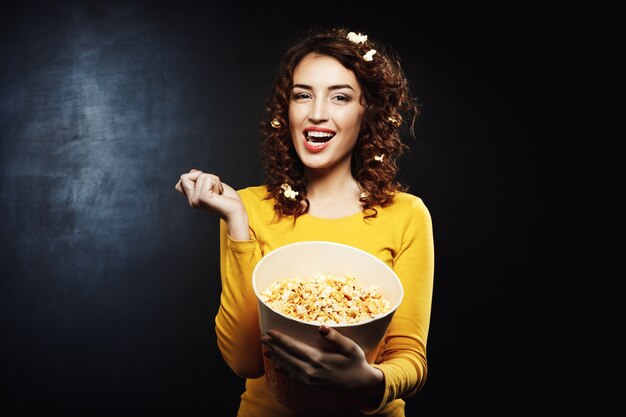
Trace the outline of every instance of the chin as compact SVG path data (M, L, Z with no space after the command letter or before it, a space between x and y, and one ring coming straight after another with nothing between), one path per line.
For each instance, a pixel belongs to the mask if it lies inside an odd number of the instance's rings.
M332 164L328 161L316 161L306 160L306 158L301 160L305 168L313 170L318 170L327 169L332 167Z

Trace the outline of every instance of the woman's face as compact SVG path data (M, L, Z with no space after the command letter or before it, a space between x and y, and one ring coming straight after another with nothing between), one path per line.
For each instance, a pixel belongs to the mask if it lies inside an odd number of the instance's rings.
M362 91L354 72L346 68L334 58L328 56L309 54L294 68L293 83L289 104L289 123L292 140L296 151L306 168L322 170L350 167L351 152L358 137L365 108L362 98Z

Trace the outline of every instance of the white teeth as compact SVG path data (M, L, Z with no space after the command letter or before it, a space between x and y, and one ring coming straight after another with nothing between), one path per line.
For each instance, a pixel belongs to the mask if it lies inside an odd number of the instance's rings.
M336 134L332 133L316 131L307 131L306 134L306 140L312 144L317 145L322 144L331 139ZM311 140L314 139L322 139L322 142L318 142Z
M313 137L331 137L335 134L332 133L316 131L307 131L307 135Z

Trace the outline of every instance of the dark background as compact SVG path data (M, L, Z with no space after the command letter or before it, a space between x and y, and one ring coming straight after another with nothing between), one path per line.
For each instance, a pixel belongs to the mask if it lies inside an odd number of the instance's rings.
M590 269L592 198L601 186L595 181L591 150L617 140L608 126L617 113L615 106L617 13L611 10L559 9L525 3L496 7L415 4L410 10L393 3L259 3L255 6L177 2L6 2L2 7L0 86L0 291L0 409L4 415L151 415L158 414L234 416L243 383L226 367L216 347L213 324L219 301L218 220L190 207L173 188L180 175L192 168L214 172L235 188L261 183L262 177L258 162L258 122L280 55L292 36L307 28L343 25L390 45L402 58L413 91L424 107L410 151L401 161L401 178L425 201L433 217L436 251L436 277L429 347L429 378L422 392L408 400L407 415L420 416L476 411L507 416L514 410L578 410L588 401L594 371L587 354L591 339L586 311L590 300L582 294Z

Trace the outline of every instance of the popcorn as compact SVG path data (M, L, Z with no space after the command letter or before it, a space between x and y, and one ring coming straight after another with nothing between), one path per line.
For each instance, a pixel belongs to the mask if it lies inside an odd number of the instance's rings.
M395 118L391 116L386 119L395 126L398 127L401 125L401 122Z
M389 311L391 306L388 300L384 299L376 286L361 286L353 275L335 276L331 274L320 274L310 279L304 279L297 277L276 281L267 289L261 293L261 298L268 306L281 313L314 324L324 324L331 325L356 323L376 317Z
M361 33L349 32L347 36L346 37L352 42L356 44L360 44L366 42L367 40L367 35L362 35Z
M283 193L285 197L290 199L295 200L297 195L300 193L298 192L293 190L289 184L283 183L281 186Z
M372 49L367 52L367 53L363 55L363 59L366 61L372 61L373 59L373 55L376 54L377 51L373 49Z

